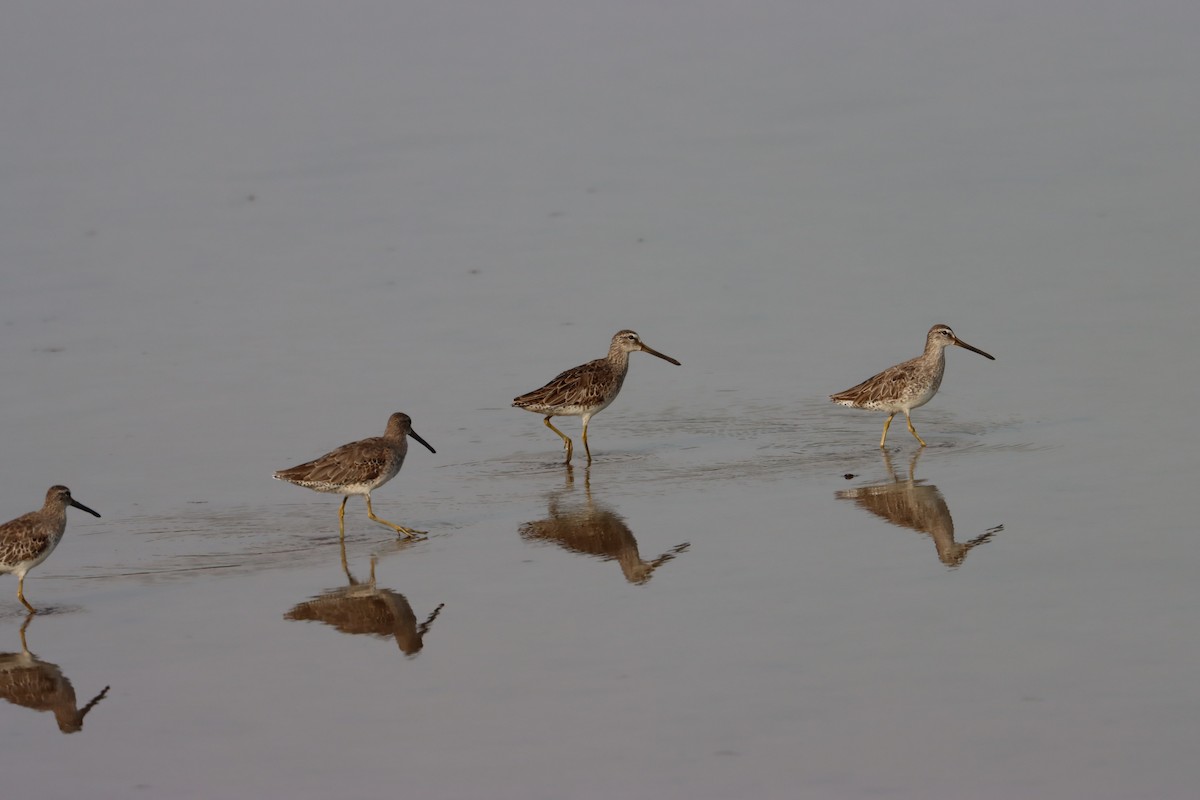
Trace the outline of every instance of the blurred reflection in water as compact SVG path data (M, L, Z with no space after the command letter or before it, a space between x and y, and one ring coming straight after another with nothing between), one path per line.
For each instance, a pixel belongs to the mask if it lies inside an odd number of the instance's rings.
M365 584L358 582L349 570L343 542L342 547L342 564L349 581L348 586L330 590L308 601L298 604L285 615L285 619L322 622L345 634L365 634L383 638L394 638L400 650L408 656L414 656L423 648L423 638L444 606L440 603L423 623L418 624L412 608L405 596L394 591L377 587L375 571L377 558L372 555L369 580Z
M980 536L965 543L957 543L954 538L954 524L944 497L936 486L915 480L914 471L923 450L917 450L910 461L907 480L897 478L889 453L885 450L883 454L884 463L891 478L890 482L840 491L836 493L837 499L852 500L857 505L894 525L928 534L932 537L940 560L952 569L962 564L971 549L989 540L1003 529L1002 525L990 529Z
M22 653L0 653L0 697L15 705L23 706L38 711L52 711L62 733L73 733L82 730L84 717L104 698L109 690L108 685L81 709L77 708L76 696L71 683L56 664L44 661L29 651L26 642L26 630L35 615L29 614L20 630Z
M618 562L627 580L635 584L645 584L656 569L687 550L691 545L687 542L677 545L653 560L645 561L640 556L636 539L622 517L592 498L590 483L590 469L584 469L585 502L564 508L562 504L563 496L574 491L573 468L567 464L565 487L548 494L548 518L524 523L519 530L521 537L528 541L552 541L567 550Z

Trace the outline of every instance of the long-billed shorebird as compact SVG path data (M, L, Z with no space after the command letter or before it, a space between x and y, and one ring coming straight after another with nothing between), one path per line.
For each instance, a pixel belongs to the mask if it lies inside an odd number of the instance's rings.
M905 414L908 429L923 448L927 443L919 436L911 421L910 412L928 402L937 393L943 378L945 367L945 347L955 345L969 350L995 361L993 356L959 339L948 325L938 324L929 330L923 355L891 367L852 388L830 396L833 402L849 407L888 412L879 446L884 447L889 426L896 413L901 412Z
M566 463L570 463L573 452L572 440L550 423L553 416L582 416L582 438L589 464L591 460L587 437L588 425L591 417L611 404L619 393L629 369L629 354L635 351L645 352L676 365L680 362L645 345L633 330L621 330L613 336L607 356L562 372L543 387L513 399L512 406L545 415L544 424L563 439L566 455Z
M435 454L434 448L412 430L410 417L406 414L398 412L391 415L384 435L348 443L312 461L276 472L274 478L317 491L344 495L339 511L339 532L344 538L344 509L350 495L364 495L369 518L394 530L412 539L425 533L377 517L372 510L370 492L391 480L400 471L407 453L407 437L411 437Z
M25 514L0 526L0 572L17 574L18 578L18 599L31 612L37 611L26 599L23 592L23 583L26 573L46 560L62 539L66 526L66 507L73 506L100 518L99 513L73 499L69 488L56 484L48 489L42 509Z

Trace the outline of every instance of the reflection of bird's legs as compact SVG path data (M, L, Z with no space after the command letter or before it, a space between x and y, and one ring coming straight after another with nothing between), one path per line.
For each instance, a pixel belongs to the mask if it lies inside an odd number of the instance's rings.
M27 615L21 627L19 632L22 645L22 651L25 653L29 653L26 642L26 630L35 615L31 613Z
M918 434L911 421L911 417L906 409L904 412L905 413L908 429L912 435L916 438L922 447L928 446Z
M888 417L883 428L883 431L880 443L880 448L884 447L886 440L887 433L893 418L895 416L895 412L894 412L888 416Z
M899 479L896 475L890 453L887 449L882 449L882 453L884 464L893 483L899 483Z
M439 604L430 615L425 622L421 623L418 627L417 632L419 636L423 637L430 627L444 606L444 604Z
M23 589L24 573L19 577L18 594L18 598L23 605L32 613L36 613L37 611L26 599L23 593Z
M915 451L910 461L909 470L909 481L910 483L915 481L915 468L920 457L924 450L920 449Z
M392 528L399 534L403 534L409 538L416 538L417 536L426 534L428 532L411 529L383 519L376 516L373 511L369 494L364 495L368 512L368 516L374 521Z
M349 581L350 585L357 585L357 581L352 574L349 569L346 551L346 544L343 536L340 541L340 547L341 563L344 571Z
M564 447L566 451L566 463L570 463L573 452L573 446L571 440L561 431L550 423L552 415L544 418L544 424L560 436L564 443Z
M897 476L891 456L890 452L885 449L882 452L884 464L893 483L900 483L901 479ZM915 468L924 449L917 449L911 457L908 469L907 482L911 484L915 482Z

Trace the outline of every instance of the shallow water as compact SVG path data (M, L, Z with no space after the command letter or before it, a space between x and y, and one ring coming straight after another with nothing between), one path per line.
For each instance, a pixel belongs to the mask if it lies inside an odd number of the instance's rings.
M87 712L80 731L64 736L48 701L0 703L0 760L7 792L48 798L593 797L1185 798L1194 795L1196 723L1195 434L1183 403L1198 387L1196 75L1198 9L1106 3L961 7L942 4L514 4L355 5L350 8L213 3L149 9L120 3L12 10L0 32L0 178L2 519L33 509L56 482L104 516L72 515L63 544L25 583L39 614L24 629L29 650L71 682L55 707ZM381 430L398 409L439 452L413 447L401 475L373 496L378 515L430 532L428 540L400 542L349 502L344 570L337 535L337 499L271 481L272 472ZM594 464L563 468L557 437L509 400L603 351L623 326L683 365L637 355L621 397L590 426ZM894 423L885 454L876 447L883 416L836 407L826 397L920 351L926 330L940 321L998 360L953 350L941 393L913 416L927 449ZM24 614L11 577L0 578L0 652L19 658Z

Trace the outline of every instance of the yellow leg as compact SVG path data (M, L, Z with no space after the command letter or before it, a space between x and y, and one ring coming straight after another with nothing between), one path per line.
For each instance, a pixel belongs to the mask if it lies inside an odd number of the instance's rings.
M573 445L571 439L550 423L552 415L544 418L544 424L553 431L560 436L563 441L566 452L566 463L570 463L573 452ZM585 447L586 445L586 435L585 437Z
M369 495L364 495L369 517L374 521L392 528L399 534L402 534L409 538L415 538L420 535L424 535L428 532L411 529L383 519L376 516L373 511Z
M888 417L883 428L883 431L879 447L883 448L885 444L887 433L895 413L894 412L888 416Z
M920 437L912 424L911 419L907 411L905 413L909 432L918 440L922 448L927 446L923 439Z
M590 453L590 449L588 445L587 435L588 425L591 417L585 416L583 419L583 429L582 438L587 456L588 463L590 464L592 460Z
M37 613L37 611L26 599L23 593L23 587L24 575L21 575L19 579L18 592L18 598L23 605L32 613Z
M345 506L350 496L348 495L344 497L339 510L339 533L340 537L343 542L343 549L344 547L344 512Z

